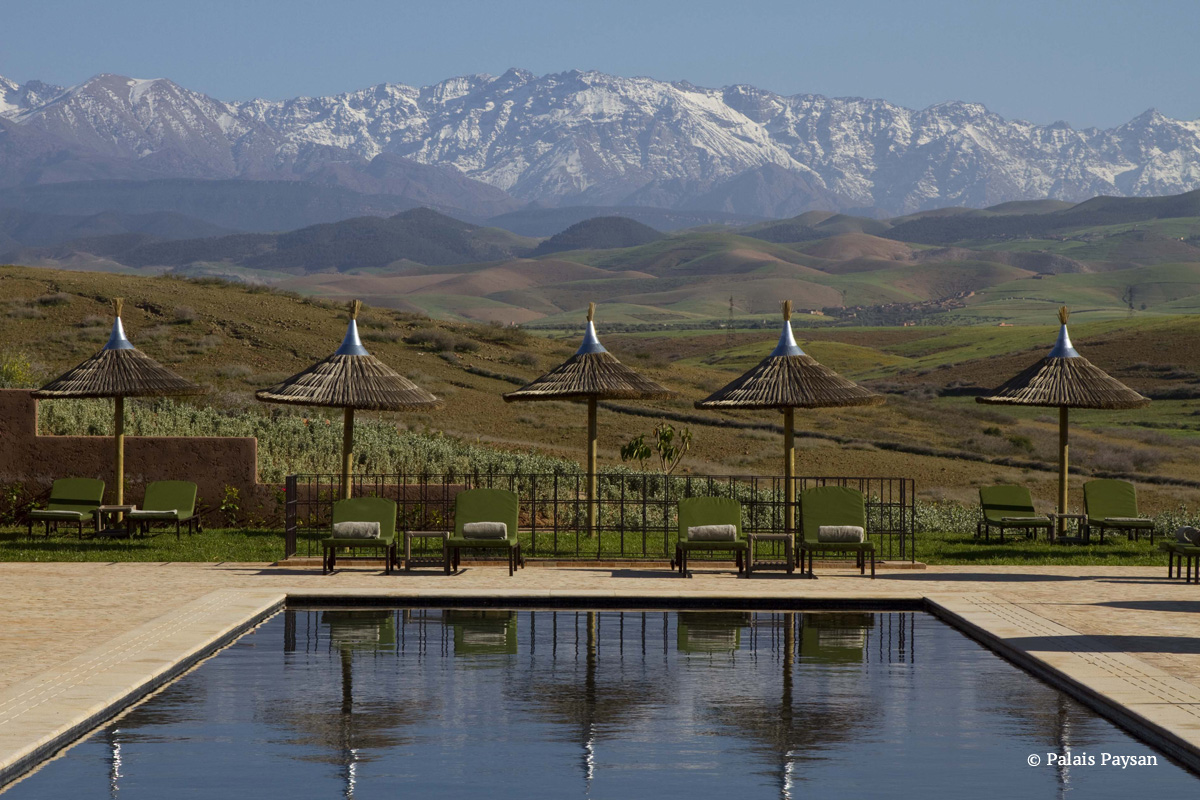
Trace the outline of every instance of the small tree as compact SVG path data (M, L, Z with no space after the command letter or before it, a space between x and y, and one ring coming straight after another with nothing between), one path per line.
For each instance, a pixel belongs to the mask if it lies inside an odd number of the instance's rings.
M620 455L623 462L634 460L638 462L639 471L645 471L645 463L651 457L652 453L650 446L645 443L646 434L640 434L621 447Z
M640 470L645 471L645 463L656 453L658 457L661 471L665 475L670 475L678 465L690 448L692 433L687 427L677 431L673 425L664 421L659 423L652 431L652 444L646 444L647 434L639 434L621 448L621 457L623 461L638 460Z

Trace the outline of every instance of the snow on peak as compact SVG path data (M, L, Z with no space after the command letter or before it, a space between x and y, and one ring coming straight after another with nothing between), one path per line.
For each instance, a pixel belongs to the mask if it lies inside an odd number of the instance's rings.
M147 92L149 92L161 79L137 79L132 78L127 79L126 83L130 88L129 97L131 104L137 104Z
M818 94L781 95L742 83L715 90L688 83L576 70L538 76L515 66L501 75L463 75L421 88L387 83L331 96L224 103L167 81L101 74L67 92L32 81L22 86L0 77L0 115L91 146L112 156L140 158L172 147L173 158L184 152L204 175L267 174L307 152L334 159L373 158L383 154L435 166L447 166L527 200L549 203L688 205L703 202L744 213L789 215L807 203L842 207L875 206L896 214L948 203L980 207L1016 199L1051 196L1076 201L1099 194L1175 193L1200 187L1200 122L1179 122L1152 110L1118 128L1077 130L1060 121L1048 126L1003 118L978 103L951 101L916 110L875 99L826 97ZM781 192L797 192L795 199L748 198L746 191L722 186L752 172Z

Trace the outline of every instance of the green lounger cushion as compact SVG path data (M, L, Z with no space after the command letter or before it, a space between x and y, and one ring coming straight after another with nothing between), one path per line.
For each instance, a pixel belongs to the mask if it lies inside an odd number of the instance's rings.
M1015 485L997 485L979 488L980 503L985 519L989 524L1005 527L1051 527L1051 521L1044 515L1040 515L1035 511L1031 494L1027 488Z
M1105 517L1100 522L1106 527L1137 528L1154 528L1154 523L1153 519L1145 518L1110 517Z
M84 478L65 478L54 480L47 508L30 512L31 517L42 519L81 520L87 521L103 502L105 484L104 480ZM77 516L47 516L48 512L71 512Z
M833 543L800 541L800 550L822 551L831 552L864 552L868 553L875 550L875 544L869 541L865 541L861 543Z
M141 508L136 512L131 512L131 516L138 514L144 519L151 519L146 513L168 514L172 516L162 518L183 521L193 516L197 494L197 484L187 481L166 480L150 482L147 486Z
M453 535L446 543L453 546L500 546L500 542L517 540L519 509L519 499L515 492L498 489L479 488L459 492L455 498L455 527ZM508 539L467 537L464 533L463 525L479 522L499 522L505 524L509 535ZM467 544L481 541L482 545Z
M704 550L715 551L735 551L748 549L748 541L744 540L727 541L717 541L707 540L689 541L685 540L678 542L678 546L681 550L696 551Z
M387 548L391 546L391 540L371 538L354 537L350 538L340 538L332 536L321 540L323 547L327 548L331 547L360 548Z
M1051 523L1045 516L1033 517L1035 518L1021 517L1005 517L1000 520L1004 527L1028 528L1045 527L1049 527Z
M30 517L39 519L76 521L87 520L91 518L92 514L79 511L59 510L42 509L29 512Z
M867 530L865 500L861 492L852 488L835 486L825 486L806 490L800 493L802 549L836 551L874 551L874 543L869 541L857 542L818 542L819 531L822 526L854 526Z
M362 547L367 548L391 544L395 538L397 507L396 502L389 499L376 497L360 497L335 501L333 506L331 523L348 522L377 522L381 528L379 538L336 538L331 536L321 541L324 547Z
M463 548L495 548L497 549L506 548L510 549L517 546L518 540L514 539L490 538L481 538L449 537L446 541L447 546Z
M739 501L730 498L708 497L692 497L681 499L678 503L678 541L681 546L690 544L717 549L730 549L719 546L732 544L743 540L742 531L741 508ZM727 540L701 540L689 541L687 532L689 528L696 528L714 525L732 525L735 529L735 542Z
M1139 517L1135 486L1127 481L1111 479L1097 479L1085 483L1083 487L1085 510L1089 525L1099 527L1128 528L1153 528L1153 521Z
M128 517L133 520L164 520L173 521L177 519L181 519L178 511L174 509L168 510L155 510L139 509L128 512Z

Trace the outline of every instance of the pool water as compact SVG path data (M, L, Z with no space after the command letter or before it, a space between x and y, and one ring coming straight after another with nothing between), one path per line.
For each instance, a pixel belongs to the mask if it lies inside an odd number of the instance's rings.
M576 611L415 610L292 610L281 612L207 662L9 788L3 800L30 798L574 798L1074 798L1198 797L1200 779L1155 751L926 613L580 612ZM1105 754L1158 761L1142 767L1101 765ZM1066 756L1095 765L1046 764Z

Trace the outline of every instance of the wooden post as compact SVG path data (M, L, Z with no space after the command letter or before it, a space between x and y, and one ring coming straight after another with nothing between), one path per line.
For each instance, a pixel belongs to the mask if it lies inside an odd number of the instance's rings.
M795 485L794 480L795 474L794 451L794 409L787 407L784 411L784 494L786 507L785 514L785 532L791 532L795 531Z
M1059 514L1067 513L1068 491L1069 447L1068 438L1068 409L1065 405L1059 408L1059 445L1060 467L1058 510ZM1065 534L1065 518L1059 517L1057 525L1057 534L1061 536Z
M115 450L114 469L116 485L115 490L116 505L123 505L124 457L124 397L118 395L114 400L114 428Z
M589 537L596 535L596 520L597 514L596 503L597 481L596 475L597 463L597 399L594 395L588 398L588 436L587 459L587 532Z
M794 450L794 409L790 407L784 409L784 471L785 531L789 533L795 531L795 490L794 479L795 473ZM790 321L792 306L790 299L782 302L782 313L785 329L790 329Z
M343 452L341 482L342 480L341 499L349 499L351 495L351 472L354 423L354 409L347 406L344 410Z

